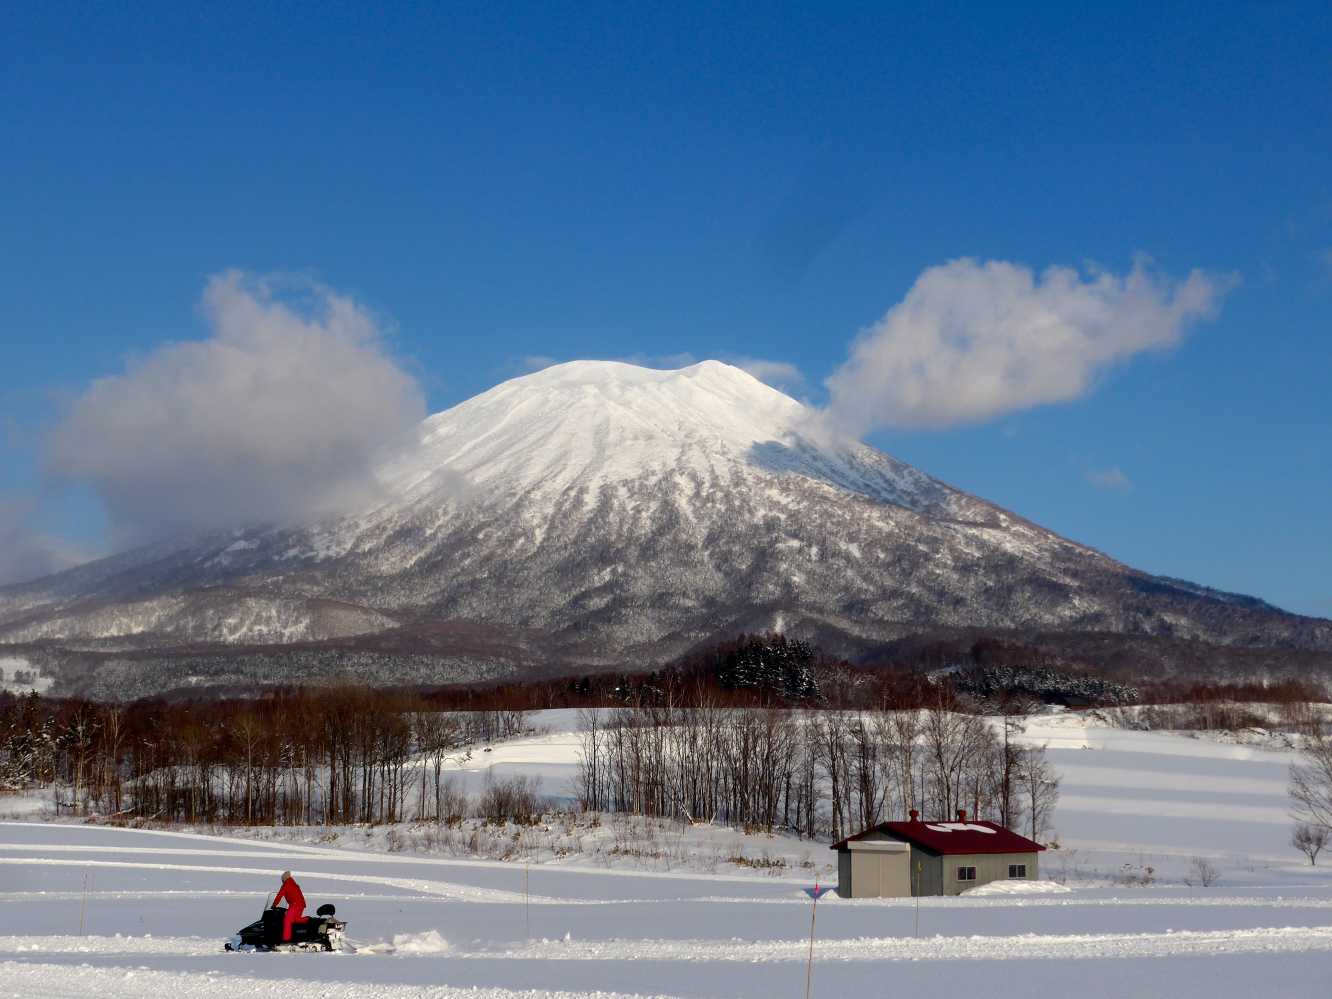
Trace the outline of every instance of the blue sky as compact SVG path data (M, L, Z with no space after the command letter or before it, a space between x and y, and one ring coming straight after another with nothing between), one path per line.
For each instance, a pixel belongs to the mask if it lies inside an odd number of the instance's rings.
M526 357L752 357L790 362L806 376L797 393L819 403L856 334L878 322L928 269L965 256L1044 268L1095 264L1121 276L1145 253L1162 276L1238 276L1213 319L1189 325L1178 344L1105 367L1079 397L941 429L877 427L869 441L934 474L1138 567L1261 596L1291 610L1332 616L1332 458L1328 397L1332 384L1332 9L1326 4L1265 4L923 9L689 5L265 6L25 5L0 14L0 421L0 503L29 510L25 529L89 552L111 544L103 501L89 485L51 477L45 436L89 383L170 342L210 335L199 305L210 277L229 270L312 276L371 310L391 332L392 351L419 377L430 410L446 407L520 371Z

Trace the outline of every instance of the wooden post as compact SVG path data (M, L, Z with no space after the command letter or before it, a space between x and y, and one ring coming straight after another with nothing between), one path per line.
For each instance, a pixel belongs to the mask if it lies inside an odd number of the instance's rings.
M816 881L813 897L813 904L811 912L811 927L809 953L807 963L806 999L811 999L812 991L812 967L814 952L816 918L819 893L819 885Z
M915 901L913 931L913 937L918 937L920 900L920 875L922 871L923 862L917 860L915 874Z
M83 888L80 913L79 930L79 936L83 937L85 933L85 925L89 875L86 870L83 875Z

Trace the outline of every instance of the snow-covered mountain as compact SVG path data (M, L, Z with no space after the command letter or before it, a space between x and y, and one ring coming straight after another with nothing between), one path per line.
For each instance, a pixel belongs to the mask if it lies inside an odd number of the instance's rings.
M159 544L0 592L0 643L57 642L143 647L203 642L265 644L422 633L464 624L521 635L551 661L592 665L663 659L707 640L745 630L779 630L816 639L831 648L858 648L925 628L966 627L1145 634L1242 644L1332 649L1332 623L1284 614L1259 601L1149 576L946 485L866 445L835 439L821 429L816 412L734 367L711 361L671 372L612 362L572 362L512 380L423 422L418 445L379 469L379 502L344 519L294 527L256 527L183 543Z

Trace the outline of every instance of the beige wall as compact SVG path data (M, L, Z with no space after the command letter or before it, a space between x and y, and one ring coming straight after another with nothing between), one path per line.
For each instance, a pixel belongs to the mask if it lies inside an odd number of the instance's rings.
M1035 880L1039 878L1038 853L1027 853L967 855L948 855L943 857L943 887L945 895L955 895L966 889L998 880L1008 879L1008 867L1012 864L1026 864L1026 880ZM957 868L965 866L976 867L976 881L961 882L957 881Z
M910 851L883 852L854 850L849 852L851 872L852 897L903 897L911 895L910 874Z

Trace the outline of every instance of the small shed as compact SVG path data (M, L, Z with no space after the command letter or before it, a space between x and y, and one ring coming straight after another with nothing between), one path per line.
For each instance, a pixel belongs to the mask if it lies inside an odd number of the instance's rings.
M845 849L840 849L838 855L838 892L843 897L852 897L849 887L856 886L856 897L898 897L914 895L910 879L910 844L890 839L866 838L845 841Z
M968 888L999 880L1039 878L1039 854L1045 847L992 822L968 820L965 810L958 812L956 822L922 822L917 811L912 811L910 821L881 823L832 845L838 851L839 893L843 898L955 895Z

